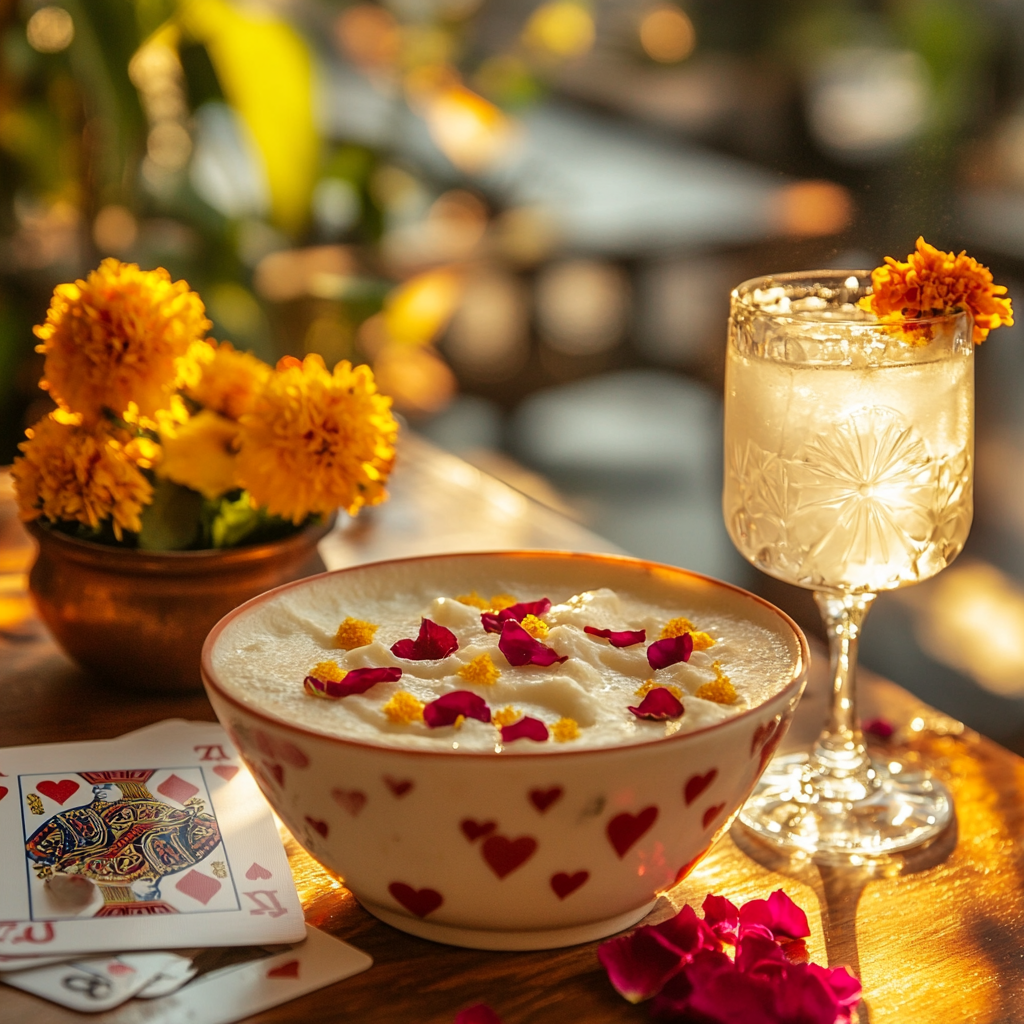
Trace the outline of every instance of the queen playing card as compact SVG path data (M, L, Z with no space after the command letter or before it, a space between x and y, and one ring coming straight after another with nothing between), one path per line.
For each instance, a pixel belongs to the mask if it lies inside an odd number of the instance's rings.
M298 941L304 934L302 913L280 839L268 807L223 731L215 725L175 723L117 741L0 749L0 955L33 955Z

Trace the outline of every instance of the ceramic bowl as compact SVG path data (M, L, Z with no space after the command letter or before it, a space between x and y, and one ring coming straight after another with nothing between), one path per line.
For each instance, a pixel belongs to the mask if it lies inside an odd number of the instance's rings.
M201 670L211 703L274 809L309 854L341 877L367 911L401 930L449 944L488 949L542 949L594 940L632 925L646 914L659 894L680 881L727 829L785 733L804 686L809 651L801 631L784 613L757 597L732 586L676 568L623 557L547 552L499 552L434 556L355 567L293 583L253 599L223 618L208 636ZM791 678L775 697L713 726L638 745L574 750L570 745L493 753L409 750L348 740L295 725L229 692L214 670L218 646L232 644L232 626L283 590L331 583L358 605L361 593L381 593L381 587L436 581L437 593L456 593L500 579L523 580L525 585L571 593L606 586L669 606L718 608L751 619L779 634L791 653Z

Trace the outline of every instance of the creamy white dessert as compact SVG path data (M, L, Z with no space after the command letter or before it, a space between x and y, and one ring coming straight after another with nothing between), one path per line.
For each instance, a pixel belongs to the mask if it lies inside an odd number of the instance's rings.
M793 634L771 611L751 616L748 601L715 599L656 604L636 594L600 587L576 591L526 580L477 581L481 595L511 595L495 605L549 598L553 606L535 621L523 620L538 642L566 660L549 665L511 666L500 648L501 634L484 630L481 605L492 602L456 585L440 596L436 580L396 587L397 580L385 574L372 586L362 586L354 593L329 575L276 595L229 622L213 652L213 668L222 686L232 695L275 716L314 731L371 744L427 750L492 751L509 755L644 743L706 727L762 703L787 685L799 670L801 653ZM330 676L329 663L337 665L336 680L357 669L401 668L401 679L373 684L364 692L333 699L315 695L303 680ZM399 657L390 649L398 641L417 638L423 618L449 630L457 639L458 649L444 658L420 660ZM491 723L467 716L450 724L431 728L421 711L437 699L456 691L473 693L486 703ZM696 644L688 660L654 669L647 651L666 631L680 635L687 624ZM661 687L674 696L682 712L655 720L636 716L647 693ZM503 739L502 728L527 718L543 723L547 739ZM624 648L585 632L585 627L646 633L643 641ZM342 633L345 643L373 638L347 650L339 645L339 624L357 623Z

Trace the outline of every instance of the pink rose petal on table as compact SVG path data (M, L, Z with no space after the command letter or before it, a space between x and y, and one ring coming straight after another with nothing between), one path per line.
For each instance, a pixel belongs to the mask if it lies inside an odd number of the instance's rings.
M565 662L568 656L559 656L557 652L534 638L516 621L509 620L504 623L498 645L500 650L510 665L515 666L532 665L545 666Z
M512 621L519 622L528 615L540 617L547 613L551 607L551 601L545 597L533 602L520 602L498 612L484 612L481 616L481 622L486 632L500 633L505 622Z
M545 742L549 736L548 727L540 720L526 716L511 724L501 728L502 743L509 743L519 739L528 739L539 742Z
M425 723L432 728L453 725L460 716L474 719L487 723L491 722L491 712L485 701L472 691L459 690L450 692L425 705L423 713Z
M651 927L641 927L631 934L604 942L598 949L598 957L616 991L630 1002L637 1003L649 998L659 992L665 984L689 959L688 954L678 949L664 936Z
M685 710L681 702L666 687L655 687L647 693L638 707L628 706L628 710L639 718L658 721L677 718L683 715Z
M800 939L811 935L806 915L782 890L776 890L765 900L755 900L747 903L739 910L741 934L752 925L759 925L767 929L775 938Z
M311 676L305 677L304 684L305 691L314 696L332 699L338 699L365 692L378 683L396 681L402 677L402 669L398 667L370 667L350 670L340 681L324 681Z
M702 904L703 918L705 923L719 939L734 943L738 932L739 924L739 909L730 901L724 897L709 893Z
M702 949L718 949L718 940L706 923L699 918L691 906L685 905L675 916L656 925L650 926L664 938L671 942L673 946L681 951L692 955Z
M731 960L724 953L711 950L697 952L689 964L669 979L650 1004L650 1014L654 1019L675 1021L686 1020L690 1001L695 985L707 985L710 980L720 974L732 975L735 970ZM718 1018L711 1018L713 1023Z
M490 1007L483 1003L479 1003L460 1011L454 1019L453 1024L503 1024L498 1016Z
M832 968L825 967L815 964L809 964L805 966L809 973L818 978L829 987L839 1003L841 1008L840 1012L841 1018L845 1021L849 1021L851 1010L861 1001L862 991L862 986L859 980L849 972L847 968L841 966Z
M423 617L417 639L401 639L391 646L391 650L394 655L408 660L439 660L447 657L458 649L458 641L452 631Z
M647 658L651 667L656 670L668 667L675 664L688 661L693 650L693 638L688 632L680 636L655 641L647 649Z
M889 740L893 735L895 730L893 725L885 719L880 718L876 718L862 724L862 731L883 740Z
M617 648L622 648L646 642L646 629L634 631L625 630L621 631L616 631L609 629L599 629L594 627L586 626L583 631L590 635L608 639L611 645Z

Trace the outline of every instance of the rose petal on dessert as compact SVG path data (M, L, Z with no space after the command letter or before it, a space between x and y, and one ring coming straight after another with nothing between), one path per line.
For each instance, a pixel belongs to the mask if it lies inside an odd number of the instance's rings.
M502 726L501 731L502 742L509 743L519 739L528 739L538 742L543 742L547 740L549 735L548 729L544 722L538 719L526 716L510 725Z
M652 668L656 670L668 667L675 664L688 661L693 650L693 640L691 634L687 633L680 636L663 639L653 642L647 649L647 659Z
M458 649L458 642L455 634L445 627L423 617L417 639L401 639L391 646L391 650L394 655L409 660L440 660L447 657Z
M646 629L634 631L627 630L619 631L608 629L600 629L586 625L584 632L588 634L609 640L610 644L618 649L646 642Z
M460 717L471 718L487 723L491 722L491 712L486 702L476 694L464 689L447 693L426 705L423 710L424 721L431 728L454 725Z
M798 906L781 890L776 890L765 900L756 900L750 901L741 907L739 913L741 933L746 931L750 925L759 925L765 928L777 939L781 938L792 939L804 938L810 935L810 930L805 912Z
M486 1004L480 1003L469 1007L459 1012L454 1019L453 1024L503 1024L498 1015Z
M378 683L396 681L402 677L402 669L398 667L370 667L350 670L340 681L318 679L312 675L305 678L304 687L307 693L313 696L331 699L338 699L365 692Z
M862 724L862 731L879 739L884 740L890 739L893 735L895 730L893 725L887 720L880 718L876 718Z
M498 647L511 666L533 665L546 666L566 661L568 656L559 656L556 651L530 636L517 621L509 620L503 624Z
M658 721L677 718L683 715L685 710L683 705L666 687L656 687L648 692L638 707L629 706L628 710L639 718Z
M618 993L632 1003L638 1003L658 993L669 979L679 971L689 959L689 955L674 946L669 939L651 927L641 927L631 934L602 943L597 952L598 958L608 975L609 980Z
M513 621L519 622L529 614L539 618L551 609L551 601L547 597L531 602L518 602L495 612L484 612L480 619L486 632L501 633L504 622Z

